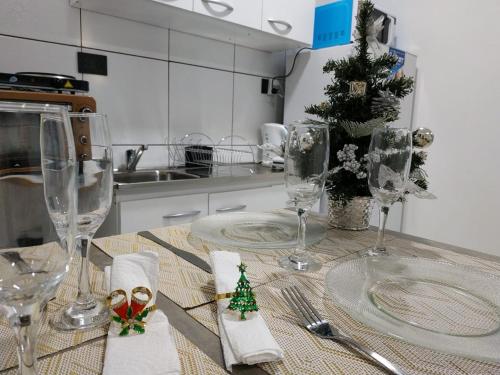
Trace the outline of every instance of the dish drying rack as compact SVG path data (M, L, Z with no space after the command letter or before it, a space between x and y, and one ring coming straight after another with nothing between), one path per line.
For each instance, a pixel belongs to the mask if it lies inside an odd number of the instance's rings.
M184 168L188 172L191 170L197 173L204 172L213 176L243 176L255 174L256 155L258 150L258 146L247 142L243 137L235 136L223 137L216 145L209 136L202 133L192 133L186 135L179 140L172 143L167 143L171 166Z

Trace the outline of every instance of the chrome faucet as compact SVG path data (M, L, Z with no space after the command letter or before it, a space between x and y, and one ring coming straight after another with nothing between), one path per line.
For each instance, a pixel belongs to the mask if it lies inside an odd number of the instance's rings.
M144 151L148 149L148 145L140 145L138 149L134 150L130 149L126 151L127 169L127 171L135 171L138 164L144 152Z

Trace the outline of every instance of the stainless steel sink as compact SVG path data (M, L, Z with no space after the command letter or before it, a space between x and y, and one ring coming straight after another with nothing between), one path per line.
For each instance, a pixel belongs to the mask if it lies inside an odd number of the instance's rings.
M124 172L116 171L114 173L114 182L121 184L129 184L151 182L183 180L197 179L200 177L195 175L183 172L170 170L138 170L136 171L122 171Z

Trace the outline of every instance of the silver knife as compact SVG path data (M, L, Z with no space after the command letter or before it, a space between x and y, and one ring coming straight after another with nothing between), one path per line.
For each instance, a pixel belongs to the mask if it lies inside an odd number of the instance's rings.
M169 250L176 255L203 270L208 273L212 273L210 265L205 261L199 257L189 252L180 249L164 241L156 236L152 233L148 231L142 231L137 233L138 235L147 239Z

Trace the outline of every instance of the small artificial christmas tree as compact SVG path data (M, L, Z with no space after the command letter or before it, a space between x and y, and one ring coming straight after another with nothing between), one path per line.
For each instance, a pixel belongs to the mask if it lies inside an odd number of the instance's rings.
M250 285L250 283L245 274L246 268L245 264L241 263L238 267L240 273L240 277L234 294L230 301L228 309L241 312L240 319L242 320L246 320L246 313L249 312L258 311L258 307L255 298L255 296Z
M370 197L367 179L367 156L372 130L398 119L400 109L399 101L413 91L414 80L401 74L393 74L393 69L397 66L398 57L388 53L377 56L369 50L371 43L375 43L377 28L376 22L373 18L374 4L368 0L364 0L360 2L355 36L356 42L354 55L337 60L329 60L323 68L323 73L335 73L331 83L324 89L328 100L316 105L312 105L306 108L306 113L318 116L323 121L330 125L330 146L329 175L327 181L327 189L332 200L341 201L345 204L354 197ZM424 151L413 152L410 174L410 181L416 185L415 189L427 189L426 173L420 168L425 162L426 155Z

